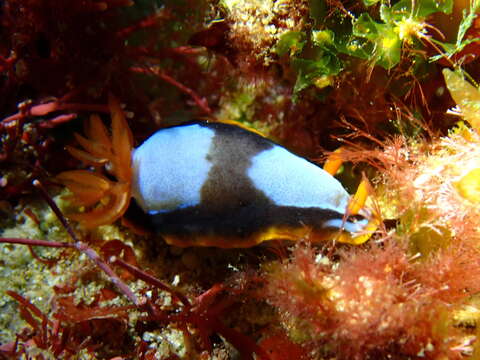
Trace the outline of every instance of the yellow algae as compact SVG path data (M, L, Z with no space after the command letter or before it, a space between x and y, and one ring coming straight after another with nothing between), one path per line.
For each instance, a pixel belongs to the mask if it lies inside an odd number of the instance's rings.
M472 170L467 174L461 178L461 180L456 183L455 186L461 196L466 199L474 203L478 203L480 200L480 167Z
M451 95L460 111L458 115L462 116L477 132L480 132L480 93L479 89L469 83L459 74L448 69L443 69L443 73L447 87L449 90Z

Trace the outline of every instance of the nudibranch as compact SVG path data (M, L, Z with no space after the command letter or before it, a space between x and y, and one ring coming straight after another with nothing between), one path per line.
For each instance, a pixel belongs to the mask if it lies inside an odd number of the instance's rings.
M193 122L182 125L160 129L131 153L131 164L123 165L131 169L131 175L117 181L125 183L128 179L132 196L149 218L154 229L170 244L183 247L192 246L212 246L225 248L248 247L270 240L296 240L307 237L315 241L330 239L357 244L366 241L373 229L367 211L353 211L351 197L339 182L329 173L311 162L258 134L238 126L224 123ZM119 206L111 199L89 212L77 214L75 218L88 224L87 217L98 211L108 212L109 208L125 208L124 202ZM87 156L100 157L93 146L87 147L83 137L81 144L89 153L76 149L75 156L87 161ZM68 187L72 180L66 172L59 176ZM113 121L118 117L118 109L113 109ZM70 187L77 199L81 199L74 187ZM125 144L132 137L123 135ZM113 124L113 137L118 126ZM112 149L113 139L109 146L113 153L118 150ZM99 183L110 181L102 177ZM89 219L97 225L94 216ZM94 187L95 180L88 185Z

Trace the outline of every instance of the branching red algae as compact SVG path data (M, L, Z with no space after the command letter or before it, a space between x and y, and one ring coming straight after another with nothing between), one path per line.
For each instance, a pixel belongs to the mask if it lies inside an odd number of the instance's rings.
M459 330L448 314L453 306L459 310L463 303L479 290L480 265L477 252L472 248L478 259L470 258L452 259L449 253L443 253L431 261L417 262L408 258L403 247L395 243L395 239L390 239L381 246L373 245L366 248L341 253L342 258L338 264L319 259L319 253L306 244L296 247L292 260L284 264L270 264L266 274L267 286L266 299L278 309L290 337L315 349L310 355L314 358L332 355L344 359L367 359L373 357L401 358L405 356L417 356L423 352L429 359L441 356L451 359L460 357L463 350L460 346L464 341L465 333ZM453 275L456 270L460 274L469 273L474 280L469 279L460 284L460 277ZM450 272L456 284L452 289L445 277ZM473 262L466 266L466 261Z

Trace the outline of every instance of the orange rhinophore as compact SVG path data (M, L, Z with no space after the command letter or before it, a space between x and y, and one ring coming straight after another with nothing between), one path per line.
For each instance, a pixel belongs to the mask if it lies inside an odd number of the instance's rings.
M365 205L372 192L372 188L370 183L365 176L360 183L355 194L351 198L347 210L347 215L356 215L362 213L369 218L368 224L364 227L360 233L353 236L347 233L341 233L340 236L345 238L340 239L341 242L348 242L357 245L361 244L367 241L378 228L382 221L378 209L373 209L367 210ZM347 236L349 240L345 239Z
M372 191L371 186L367 178L365 176L360 183L355 194L350 199L347 209L346 216L354 216L362 213L369 218L368 224L363 228L361 233L353 234L346 232L339 233L337 240L340 242L349 243L357 245L361 244L367 241L378 228L381 222L379 214L375 211L371 212L365 208L367 200ZM341 146L331 154L326 161L323 167L323 169L333 176L334 176L343 164L342 154L344 150Z
M341 156L343 149L344 148L340 147L331 154L326 161L323 167L324 170L333 176L336 174L343 163L343 160Z
M85 127L85 137L75 133L75 138L84 150L67 146L67 150L76 158L95 168L93 171L85 170L75 170L63 172L56 178L67 187L72 193L68 198L73 204L84 207L84 212L68 215L72 219L80 222L87 228L94 228L101 225L112 223L123 215L128 207L131 196L132 171L131 164L131 154L133 147L133 138L118 100L110 95L109 104L112 120L112 131L111 136L98 115L92 115ZM101 173L106 171L114 176L115 180L111 180Z

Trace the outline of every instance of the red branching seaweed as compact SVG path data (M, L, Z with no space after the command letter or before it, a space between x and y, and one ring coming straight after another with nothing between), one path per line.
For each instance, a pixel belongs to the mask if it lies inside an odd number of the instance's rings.
M453 319L448 317L448 309L460 305L478 289L478 261L471 262L472 253L464 257L458 253L454 255L439 253L437 257L429 262L417 262L413 259L409 259L405 247L400 245L398 240L390 239L382 245L372 245L365 249L359 248L340 252L341 260L335 265L327 260L317 261L319 254L309 246L301 245L297 246L290 261L283 264L273 264L266 275L267 284L266 299L277 308L290 333L302 339L301 343L313 345L320 351L333 352L338 359L366 359L379 356L393 358L423 354L428 358L444 356L450 359L461 357L458 345L464 342L461 333L453 324ZM473 277L463 281L465 270L473 272Z
M114 307L99 307L95 303L87 307L74 304L72 297L62 297L55 300L55 309L53 313L54 321L50 319L28 300L12 291L6 293L18 302L20 314L32 329L32 331L25 330L18 335L16 342L0 348L0 352L8 357L15 358L22 354L30 358L30 349L33 354L35 348L51 353L56 358L71 358L83 349L91 353L100 344L108 344L110 348L120 347L125 340L127 318L127 312L134 306ZM42 359L42 355L36 355L35 359Z
M118 259L114 259L113 263L121 266L131 272L137 277L158 288L167 291L183 304L183 308L179 313L170 314L163 311L156 305L154 301L148 301L143 307L148 314L144 320L149 322L154 321L162 324L171 323L178 323L187 335L187 324L193 325L198 329L200 338L202 339L202 346L211 352L212 345L209 339L212 334L217 333L221 335L229 342L240 351L243 359L253 359L253 354L257 355L259 359L269 360L269 357L265 350L257 345L252 339L231 328L224 325L220 319L223 313L235 303L235 293L234 289L229 289L229 296L224 297L219 300L220 294L225 293L227 289L221 284L216 284L200 295L196 297L192 304L184 295L145 272L125 262Z
M133 6L127 16L119 9L135 4L130 0L79 1L64 1L8 0L0 4L2 39L0 46L0 113L0 162L6 175L0 187L0 199L16 198L33 190L29 185L34 178L44 180L53 173L57 173L71 166L71 160L63 156L63 148L73 127L66 124L79 117L86 111L105 112L109 109L100 103L113 88L135 114L145 114L150 110L162 116L170 111L175 111L186 103L181 95L185 94L193 99L193 110L203 114L212 114L205 94L211 93L210 89L218 87L218 78L212 81L215 85L204 86L211 81L207 77L199 82L200 66L198 59L199 50L187 46L173 47L175 32L169 24L181 14L174 11L183 5L175 5L159 10L153 5L148 5L149 15ZM131 67L148 68L152 66L158 68L158 72L148 73L150 83L167 82L179 90L178 97L169 96L168 104L172 107L150 105L161 102L164 91L161 86L155 85L155 92L145 89L144 78L131 71ZM58 137L48 129L59 127L70 129L67 136ZM182 59L172 64L172 59Z
M11 358L17 358L22 354L29 358L28 352L30 348L37 348L48 351L54 356L58 357L62 354L66 354L73 355L88 345L84 342L73 342L71 337L69 329L62 327L58 320L50 320L34 305L28 300L17 293L12 291L7 291L7 294L16 300L19 304L19 310L22 317L29 325L34 332L25 331L17 336L17 340L13 343L7 344L8 346L3 345L0 349L0 353ZM42 357L34 357L36 360Z

